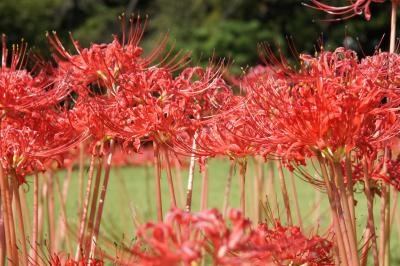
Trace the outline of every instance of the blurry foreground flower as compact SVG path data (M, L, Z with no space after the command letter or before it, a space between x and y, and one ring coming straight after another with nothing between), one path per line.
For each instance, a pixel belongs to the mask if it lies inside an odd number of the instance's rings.
M270 228L267 224L260 224L257 229L251 228L251 222L243 216L241 212L233 209L229 211L229 222L225 221L220 213L215 209L208 210L197 213L185 212L179 209L173 209L167 215L165 221L157 224L148 223L137 230L137 241L126 254L116 259L115 263L123 265L196 265L204 260L214 265L264 265L268 264L285 265L333 265L332 250L332 243L328 240L318 236L306 237L298 227L284 227L278 222Z

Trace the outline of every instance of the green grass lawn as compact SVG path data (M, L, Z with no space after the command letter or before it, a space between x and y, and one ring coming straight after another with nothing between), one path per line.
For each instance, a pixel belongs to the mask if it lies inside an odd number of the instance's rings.
M118 243L124 242L129 243L135 235L135 227L134 218L142 223L156 220L154 176L152 166L148 171L143 167L116 167L112 169L101 228L101 234L109 239ZM313 232L324 234L330 223L327 196L323 193L317 192L312 186L295 176L295 183L306 234ZM230 161L215 159L209 161L209 185L208 204L210 208L222 209L224 192ZM77 225L77 210L79 189L78 178L78 173L74 172L69 191L66 209L69 223ZM254 169L253 162L249 161L246 179L247 215L251 218L255 217L254 209L255 195ZM357 205L356 209L357 215L357 228L359 235L364 231L367 216L367 207L363 196L360 192L356 194ZM400 255L397 251L400 247L398 228L393 228L391 236L391 247L392 265L400 265ZM239 208L239 181L237 168L233 177L230 199L230 207ZM200 205L201 177L196 166L193 196L193 211L198 211ZM174 179L178 205L183 206L186 195L187 171L181 171L183 187L180 191L178 179ZM285 222L285 211L279 185L279 180L276 174L275 187L279 212L275 209L275 217L281 217ZM163 172L162 183L163 210L165 214L170 207L170 200L166 177ZM286 172L286 182L290 196L293 218L296 223L293 194L291 189L289 176ZM379 201L377 199L375 211L376 222L379 227ZM265 173L265 191L269 190L267 166L264 165ZM61 183L65 173L59 173ZM32 196L32 187L29 192L28 201ZM318 219L317 213L321 214Z

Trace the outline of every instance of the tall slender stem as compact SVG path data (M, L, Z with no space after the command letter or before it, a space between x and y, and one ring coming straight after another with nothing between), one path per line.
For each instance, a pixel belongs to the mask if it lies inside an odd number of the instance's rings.
M281 161L279 161L278 164L278 171L280 182L281 189L282 193L287 216L287 222L289 226L292 226L292 219L290 205L288 193L285 180Z
M341 228L338 212L337 203L334 198L333 189L331 185L326 167L326 163L320 154L316 154L320 165L321 171L322 176L325 183L326 190L328 198L330 205L334 228L335 232L336 244L338 248L339 252L339 256L343 265L350 265L351 261L351 257L348 257L346 251L347 249L345 243L346 243L344 238L347 234L345 228Z
M58 250L60 243L63 239L65 234L69 254L73 253L72 252L72 246L68 233L66 233L69 229L67 217L67 213L65 203L67 198L67 194L69 186L72 176L72 166L67 167L67 172L66 177L63 184L63 188L62 192L61 190L58 177L55 180L56 190L57 192L60 204L61 213L62 215L59 220L58 229L56 233L56 250Z
M393 198L393 206L390 213L391 220L390 223L390 228L392 228L394 222L395 216L396 212L397 214L398 200L398 196L399 194L397 190L395 190L394 193L392 200Z
M39 182L38 173L36 169L35 168L34 177L34 186L33 213L33 217L32 238L32 247L33 261L33 265L37 265L38 241L38 237L39 217L38 219L39 213Z
M247 160L246 158L243 158L239 159L239 169L240 187L240 208L243 214L244 216L245 214L246 201L245 192L245 180L247 165Z
M274 170L276 162L275 160L271 160L267 163L268 167L268 173L269 177L267 187L268 187L267 191L267 195L271 195L270 200L271 198L271 204L273 207L272 211L274 212L278 212L279 214L279 208L278 204L277 195L275 191L275 172Z
M319 190L315 190L315 202L314 204L315 208L315 212L314 219L317 224L319 224L321 219L321 192Z
M342 205L345 224L347 228L350 246L350 250L353 261L353 265L359 266L359 259L357 249L357 236L355 233L355 228L353 228L353 222L351 219L350 209L348 203L346 195L346 191L343 179L343 175L341 165L340 163L333 163L335 175L335 179L338 187L339 194L341 201Z
M101 158L98 158L98 162L97 166L96 173L94 188L92 197L91 201L90 212L88 222L88 232L86 238L85 246L84 246L87 251L90 247L90 242L92 238L94 221L95 216L96 212L96 205L100 188L100 185L102 170L103 161L101 156Z
M156 195L157 213L158 221L161 222L163 221L163 213L162 204L161 185L161 163L160 159L159 148L156 142L153 142L154 154L155 175L156 187Z
M379 254L380 266L385 266L389 265L389 260L390 252L389 254L390 236L390 186L384 182L382 185L381 193L380 226ZM387 162L391 157L391 149L387 145L384 150L383 159L383 164L382 168L381 173L386 174L387 170Z
M38 243L39 247L41 246L44 241L43 236L44 238L43 231L44 226L45 208L45 204L47 192L48 189L47 182L45 182L45 176L43 172L41 172L41 180L42 178L40 189L41 187L40 199L39 197L38 216ZM37 251L38 255L38 259L42 260L42 256L44 249L39 248Z
M94 171L94 167L95 157L96 157L95 152L92 152L91 157L89 168L88 179L86 189L86 193L84 201L84 205L82 210L82 214L80 222L80 226L78 238L78 244L76 250L75 261L78 261L82 253L82 248L85 230L85 228L87 217L88 209L90 198L92 188L92 184Z
M12 259L13 256L12 251L11 234L10 230L9 217L10 214L8 213L7 202L6 190L7 188L5 184L5 179L3 175L3 170L1 166L0 167L0 189L2 201L1 207L2 211L3 222L5 234L5 238L6 254L7 260Z
M23 189L21 190L20 191L20 195L21 207L23 212L24 224L27 233L32 231L32 223L31 225L32 220L30 216L30 211L28 207L28 205L26 201L26 195Z
M56 251L54 247L55 247L55 218L56 220L55 214L54 193L54 176L50 170L48 173L49 175L47 179L48 185L47 197L48 201L47 203L48 207L48 215L49 232L50 252L54 252Z
M81 143L79 147L79 187L78 206L78 217L82 217L82 207L84 188L84 162L85 164L84 157L84 150L85 146L84 143Z
M14 191L17 215L18 222L21 239L22 249L22 253L23 257L24 265L28 266L28 256L26 242L26 236L25 232L24 223L22 212L21 204L18 186L17 179L17 177L14 169L12 169L11 172L12 173L11 180L11 184Z
M390 199L390 189L389 185L384 185L382 191L381 219L381 231L380 252L381 262L383 266L389 265L390 253ZM396 40L397 6L400 0L392 0L391 11L390 36L390 43L389 52L394 54L395 50ZM390 153L389 147L385 147L384 170L386 173L386 160L389 159L388 156Z
M397 234L397 238L400 239L400 216L399 212L395 212L394 216L395 216L396 228L397 230L396 229Z
M353 178L351 166L351 159L350 154L346 154L345 162L346 174L347 178L346 187L346 195L349 207L350 207L350 214L352 222L353 229L355 230L356 226L355 207L355 204L353 188ZM356 233L354 230L354 234L356 235Z
M202 210L206 210L207 209L208 201L207 203L208 193L208 162L206 158L204 168L202 172L202 181L201 200L201 205L200 209Z
M224 195L223 208L223 215L224 219L227 215L227 212L229 204L229 198L231 187L232 180L235 161L231 161L228 173L226 186L225 187Z
M298 200L298 196L295 184L294 176L292 172L289 173L289 174L291 185L291 189L293 193L293 196L295 205L295 209L298 222L300 229L303 229L303 225L300 208Z
M175 155L174 157L174 161L175 169L177 184L178 192L179 206L184 206L184 191L182 178L181 167L179 160Z
M98 236L99 234L102 216L105 200L108 184L110 173L112 160L112 156L114 151L114 141L112 138L110 141L109 153L108 154L106 163L104 176L103 183L100 196L98 208L95 225L93 235L91 246L90 254L89 258L94 258L97 245Z
M389 250L388 248L390 239L389 228L390 219L389 215L390 207L390 188L388 184L383 184L382 188L381 203L381 207L380 214L381 218L380 223L380 239L379 252L380 262L382 266L385 266L389 265Z
M175 192L172 175L171 164L170 160L169 153L168 149L165 147L163 147L163 149L165 157L167 169L167 179L170 192L171 202L173 207L177 207L177 203L176 199Z
M399 0L392 0L391 11L390 38L390 43L389 52L392 53L393 53L395 49L396 33L397 12L397 5Z
M341 233L340 233L343 238L345 248L348 262L348 265L354 265L354 259L355 259L352 255L351 251L350 244L349 230L345 222L343 208L341 203L341 199L339 191L333 179L332 181L330 181L332 192L332 193L337 214ZM330 171L333 173L334 176L333 170Z
M0 265L5 265L6 255L7 257L7 251L5 230L4 217L2 209L3 209L2 199L0 196ZM0 178L2 178L1 176ZM1 191L1 187L0 189Z
M194 178L195 160L195 156L194 152L196 149L196 144L197 132L196 132L193 139L192 147L192 151L189 168L188 181L186 197L186 211L189 212L191 211L192 195Z
M151 177L149 171L149 167L150 169L151 165L150 163L146 163L144 166L145 184L145 188L146 198L148 213L152 214L153 213L152 208L153 208L152 203L152 199L151 201L152 196L152 192L150 192L150 185Z
M264 179L263 164L262 160L258 159L257 157L253 157L253 162L255 175L254 182L254 192L255 190L254 197L254 218L256 223L258 223L262 221L262 210L260 202L262 201L262 196L264 193L263 188L264 190Z
M6 207L8 208L9 218L11 238L11 242L13 255L13 263L17 265L19 265L19 259L17 247L16 233L15 226L14 217L12 207L12 189L9 183L8 182L8 177L7 177L5 178L4 178L6 189L5 188L6 194L7 203Z
M369 228L369 225L367 224L366 228L363 235L363 239L364 239L361 252L361 257L360 266L366 266L368 261L368 255L370 248L369 241L370 243L371 237L371 232ZM377 266L375 263L374 266Z
M369 172L369 168L367 160L364 157L363 161L364 181L365 188L365 192L364 190L367 199L368 217L368 223L367 225L371 235L372 251L374 262L374 266L379 266L379 262L377 246L376 237L374 218L373 209L373 195L371 191L370 184Z

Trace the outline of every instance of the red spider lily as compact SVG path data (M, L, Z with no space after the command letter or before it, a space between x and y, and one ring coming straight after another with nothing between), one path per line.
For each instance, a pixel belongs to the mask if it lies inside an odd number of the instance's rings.
M201 248L205 245L204 241L200 239L196 239L196 235L199 235L195 228L191 229L192 215L189 213L185 213L177 209L173 210L167 215L164 223L156 224L149 223L138 229L137 234L139 238L138 243L133 247L132 252L139 258L141 265L174 265L183 262L187 265L194 261L198 261L201 256ZM176 228L178 224L180 229L179 234ZM145 250L142 248L146 246Z
M68 80L68 85L74 88L78 95L71 113L74 125L82 130L86 127L90 127L91 132L98 140L106 137L119 138L127 143L125 147L133 146L137 150L143 140L152 140L172 146L175 136L182 134L194 135L194 124L205 117L211 115L225 99L229 89L221 77L223 70L223 63L220 67L194 68L187 68L181 74L174 78L170 72L186 65L188 61L188 55L179 53L171 56L172 49L155 66L151 66L161 54L167 42L166 38L145 58L142 54L142 48L138 46L143 33L143 29L138 20L131 20L129 34L126 42L124 29L121 41L116 36L111 44L94 44L87 48L81 48L76 40L72 40L78 53L74 56L65 50L55 33L49 38L57 52L55 56L59 66L58 75L61 80Z
M86 99L82 97L78 97L78 99L74 100L74 104L72 109L66 111L66 116L69 122L74 129L79 132L83 132L88 131L94 139L93 144L98 140L103 140L110 136L114 136L111 131L107 129L102 121L99 120L97 115L93 111L90 105L94 100L90 98Z
M55 56L59 66L59 75L62 80L68 80L68 86L73 86L75 95L74 104L68 113L73 126L81 130L89 130L94 137L96 142L112 139L124 147L138 151L142 143L148 141L154 141L156 164L159 168L159 151L167 152L166 146L173 146L175 136L182 134L194 135L195 129L194 121L202 119L198 113L201 111L209 115L208 106L218 104L218 91L225 91L227 87L221 78L222 64L220 68L209 67L204 69L200 68L188 68L179 75L173 78L172 72L188 62L186 54L181 57L179 53L169 59L172 50L153 67L154 61L161 53L167 39L148 57L143 57L141 48L137 46L143 32L138 26L139 20L135 24L131 22L132 29L126 44L124 38L121 43L117 38L110 44L91 45L88 49L83 49L74 41L78 54L72 55L66 52L55 34L49 39L61 57ZM162 216L161 195L157 193L158 214L161 221ZM168 179L173 204L176 205L171 175ZM157 191L160 191L159 177L157 177ZM201 104L205 109L198 108Z
M304 264L311 265L334 265L332 254L332 242L319 236L313 236L310 238L306 237L301 231L299 227L291 226L293 227L284 227L278 222L276 222L273 228L268 228L267 224L260 224L257 230L263 235L265 243L255 243L255 245L270 245L274 247L272 252L273 260L280 265L300 265Z
M307 6L319 10L323 11L336 16L340 16L339 20L346 19L359 15L364 14L366 20L371 20L370 3L382 3L386 0L362 0L348 1L349 3L348 5L339 7L335 6L328 5L316 0L311 0L312 5L304 4Z
M167 40L167 36L160 43L147 57L143 57L143 49L138 46L144 31L140 24L139 16L137 20L131 19L129 31L126 35L125 26L125 17L122 21L123 28L121 40L114 36L113 42L108 44L93 44L88 48L81 48L76 40L72 40L78 54L74 55L66 51L55 33L48 35L49 39L56 51L54 57L58 64L56 84L61 83L68 87L73 89L73 93L67 101L71 123L76 129L82 131L89 130L94 137L96 141L111 138L116 138L120 135L129 134L129 140L133 140L135 148L138 149L140 144L139 137L148 134L148 129L142 118L142 114L150 113L150 108L141 106L131 112L126 112L127 105L137 106L139 103L147 101L142 95L157 93L158 92L145 89L158 81L157 86L163 86L161 79L164 75L171 76L170 72L188 63L188 55L179 53L172 56L172 47L164 57L160 57L164 50ZM131 124L131 120L135 122L135 132L125 131L126 126L120 122ZM151 64L157 64L158 67L151 67ZM163 71L158 70L162 65ZM154 104L150 101L149 105Z
M80 133L71 128L63 113L57 110L58 103L64 99L69 89L62 85L62 80L57 85L52 81L53 77L47 74L53 70L45 68L35 75L23 69L26 63L26 44L13 46L9 68L7 64L8 53L5 42L5 36L3 35L2 65L0 71L0 135L2 140L0 144L0 161L7 174L15 173L20 183L24 181L23 177L35 169L42 170L46 169L46 164L55 159L61 162L60 155L86 137L84 133Z
M165 69L154 68L138 73L132 73L129 84L123 84L120 91L116 93L115 98L98 98L100 105L94 106L95 112L98 116L105 124L109 128L124 139L133 140L141 138L151 139L154 134L154 138L168 138L168 136L157 136L157 132L163 132L163 126L168 128L174 116L163 114L169 111L170 103L167 92L172 84L173 80L170 72Z
M274 74L276 70L271 66L269 65L263 66L265 65L257 65L254 67L250 68L248 72L243 76L240 82L240 83L244 84L258 80L262 80L263 77ZM246 89L246 86L242 86L243 89Z
M395 189L400 190L400 175L399 177L400 169L400 155L399 157L398 155L396 160L390 160L386 163L387 165L387 173L384 179L384 181L385 181L393 186L394 186Z
M177 137L184 133L193 136L200 121L209 118L231 94L228 88L220 77L219 70L209 67L205 69L199 68L188 68L175 78L164 68L151 68L140 73L132 73L129 83L121 84L121 90L115 94L115 98L106 99L99 97L101 103L95 111L108 128L118 136L128 141L150 140L173 147L172 143L181 144Z
M366 76L377 86L383 88L388 88L392 90L398 91L400 84L400 79L398 74L400 71L400 56L396 53L380 52L372 56L368 56L362 59L359 66L361 73Z
M12 111L25 111L44 108L59 102L65 97L68 92L68 88L64 86L57 86L52 83L52 77L48 75L49 70L47 69L49 66L40 70L38 74L34 75L23 68L25 67L27 60L26 49L27 51L27 46L24 42L20 45L13 45L12 49L11 58L9 66L7 64L9 54L6 45L5 34L2 37L2 53L0 73L0 110L1 112L0 117L4 115L5 112Z
M222 64L217 68L210 66L204 69L198 67L185 69L175 80L175 86L173 94L176 94L177 110L181 107L184 111L181 130L177 134L173 134L172 142L175 148L178 147L180 151L186 152L192 154L197 152L192 150L193 137L207 121L211 121L215 115L221 112L225 107L229 103L233 100L233 94L229 87L220 76L223 74L223 65Z
M400 165L400 155L395 159L390 159L386 161L386 171L384 171L384 158L377 158L377 154L373 154L364 157L367 161L367 173L374 193L380 195L380 189L379 182L387 183L393 186L396 190L400 190L400 179L399 175ZM353 182L365 182L364 175L365 175L362 162L356 161L351 164L352 173L351 171ZM342 166L343 171L345 174L345 166L343 161ZM346 182L348 178L346 174L345 180Z
M59 252L55 252L51 251L49 246L45 245L37 250L32 250L39 257L39 261L34 264L33 259L30 255L29 258L29 265L39 265L60 266L105 266L105 261L104 257L95 258L91 258L83 256L76 260L70 257L70 254L68 254L63 251Z
M60 165L63 164L62 155L81 141L85 139L87 135L81 134L70 127L68 121L62 118L61 114L51 110L47 110L43 112L24 113L10 112L1 120L0 135L2 140L0 144L0 159L2 166L8 173L12 170L16 172L18 178L20 183L24 181L23 177L32 173L35 169L41 171L47 169L47 164L54 160L58 161Z
M86 87L91 84L100 88L109 90L109 94L118 91L119 81L130 82L124 74L129 73L139 73L148 68L159 58L157 66L172 71L188 63L188 54L183 54L179 53L173 56L171 55L173 47L167 52L164 58L159 59L164 50L168 40L167 35L159 44L147 57L143 57L143 49L138 46L143 35L145 26L140 27L140 18L135 19L130 18L130 26L127 40L125 40L126 31L125 28L125 18L123 18L122 28L122 41L115 36L113 42L108 44L93 44L88 48L81 48L76 40L72 40L78 54L74 55L67 52L54 32L52 36L48 35L49 39L58 54L54 55L59 66L59 73L70 76L74 85L81 85L80 93L83 94L92 92Z
M171 136L176 136L178 131L182 131L191 127L190 122L199 116L198 112L208 110L219 103L217 92L225 89L226 85L220 77L222 69L208 68L188 68L174 79L170 72L187 63L187 54L180 57L180 53L171 57L171 61L167 62L167 58L171 56L171 51L155 66L149 67L161 52L166 42L165 38L148 58L142 57L142 49L137 45L143 33L138 21L131 21L131 28L127 43L123 38L122 42L115 37L111 44L92 45L89 49L81 49L75 40L74 42L78 55L72 55L66 52L55 34L49 39L61 57L56 56L59 67L59 76L77 91L78 97L72 113L76 112L74 124L80 127L88 126L92 127L91 133L100 139L105 136L120 137L125 140L133 142L135 147L139 149L140 139L154 140L161 143L170 142ZM79 118L83 118L80 124Z
M254 128L249 126L249 122L251 119L243 107L243 97L239 96L235 96L231 103L235 105L228 114L222 110L222 115L218 115L211 121L205 124L200 128L197 143L197 150L196 152L205 156L228 155L231 159L244 158L250 155L254 155L258 151L260 144L250 140L260 138Z
M371 180L380 181L392 185L396 190L400 190L400 178L399 174L400 166L400 156L397 156L397 159L391 159L386 161L386 171L383 171L384 164L383 158L372 160L370 156L368 159L368 175ZM355 169L353 175L355 180L362 180L362 176L363 174L362 169L362 165L356 164L352 166ZM375 192L380 193L379 188L377 185Z
M384 66L379 70L375 64L368 65L367 61L360 63L355 52L338 47L334 52L323 51L313 57L302 54L299 69L292 68L284 61L275 67L275 71L255 80L249 80L247 84L251 106L256 106L253 116L254 128L264 134L264 144L267 150L283 158L290 163L305 163L305 158L317 157L320 164L323 181L316 179L304 171L300 172L310 183L325 188L329 197L338 252L342 262L347 260L344 250L344 241L348 241L353 259L358 260L357 239L353 225L349 221L354 220L354 208L355 204L351 182L345 184L340 163L353 155L357 158L383 152L385 146L398 134L399 128L398 112L399 100L397 86L389 81L386 85L380 80L388 68ZM344 234L338 223L347 223ZM274 63L275 58L265 60ZM331 171L327 173L326 168L327 164ZM346 166L346 172L352 170ZM339 204L335 201L340 197Z
M250 222L242 217L238 212L231 212L231 221L233 225L230 231L224 221L221 214L215 209L206 211L196 214L192 214L178 209L174 209L168 214L164 223L154 224L150 223L140 228L137 233L138 240L131 252L139 258L137 262L141 265L177 265L181 263L185 265L191 265L192 262L198 262L201 258L203 249L209 252L216 264L221 265L239 265L250 259L243 256L231 254L238 252L239 247L246 246L249 239Z
M317 236L310 238L305 237L297 227L286 228L277 223L275 227L270 229L263 223L257 230L251 229L251 224L249 220L244 218L240 211L231 210L229 216L231 227L224 221L221 214L216 209L195 213L184 212L178 209L174 209L167 216L163 223L156 224L148 223L137 230L138 240L130 252L135 256L130 263L136 263L142 265L188 265L199 262L203 256L209 256L216 265L264 265L274 263L285 265L309 263L309 265L333 265L332 256L332 245L330 241ZM123 258L116 261L124 265L130 265ZM201 252L206 250L206 254Z
M322 52L315 58L308 56L302 56L302 62L300 71L290 71L289 67L279 68L275 73L247 83L250 101L256 108L253 115L257 129L263 131L266 143L279 154L290 160L300 160L311 155L316 151L321 151L326 156L334 160L338 160L346 153L352 150L363 150L382 147L383 143L393 137L398 130L396 99L398 98L393 89L377 85L377 72L366 76L365 65L360 66L355 52L338 47L334 52ZM381 103L386 96L394 100L389 103Z

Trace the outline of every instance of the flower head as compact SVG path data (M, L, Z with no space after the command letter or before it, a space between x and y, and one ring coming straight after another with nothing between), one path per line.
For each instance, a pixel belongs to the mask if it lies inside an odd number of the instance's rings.
M190 213L177 209L173 209L168 214L164 222L156 224L149 223L139 228L137 233L138 239L130 251L134 257L128 262L121 258L121 263L136 263L142 265L190 265L200 262L206 255L216 265L264 265L274 263L280 265L302 264L317 265L333 265L332 250L332 243L328 240L318 236L308 237L304 236L298 227L284 227L278 223L270 229L266 224L261 224L257 229L253 229L249 220L245 218L241 212L233 209L229 213L229 222L225 221L216 209L208 210L197 213Z
M295 70L286 66L280 67L272 74L266 74L254 80L249 81L246 85L249 92L249 100L255 108L253 117L257 122L257 129L263 132L266 146L272 151L289 160L300 161L313 155L316 151L321 152L329 159L339 161L347 153L351 151L363 151L382 148L384 143L394 137L398 129L397 92L390 86L382 86L378 77L383 71L373 71L367 67L365 62L360 63L355 52L343 48L339 48L332 52L321 51L316 57L302 55L300 70ZM381 101L386 97L393 99L389 104Z

